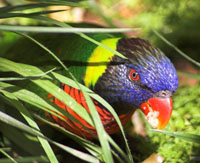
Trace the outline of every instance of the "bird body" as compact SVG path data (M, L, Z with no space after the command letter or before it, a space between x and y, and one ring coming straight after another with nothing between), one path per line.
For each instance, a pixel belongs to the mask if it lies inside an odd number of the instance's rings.
M103 34L89 35L94 39L111 48L112 49L116 50L126 57L122 58L102 47L94 44L74 34L42 34L33 36L33 37L55 53L69 69L78 81L91 89L106 100L116 111L123 125L127 123L134 111L139 107L144 113L146 118L153 127L161 129L166 126L170 118L172 110L172 102L171 97L178 87L178 80L176 72L170 60L157 48L151 45L149 42L139 38L122 38L107 34ZM46 70L59 65L43 50L29 40L18 39L11 49L0 55L14 61L39 66ZM53 115L47 113L48 117L54 122L71 131L81 136L89 138L93 138L97 131L83 119L61 101L51 95L44 95L49 97L52 102L69 113L84 125L83 126L78 123L63 116L64 120L62 120ZM119 128L112 114L101 104L97 101L91 98L92 99L99 114L105 129L110 134L117 132ZM83 93L79 90L62 83L61 88L72 97L89 112ZM68 73L61 69L63 74L69 77ZM13 49L20 49L14 52Z

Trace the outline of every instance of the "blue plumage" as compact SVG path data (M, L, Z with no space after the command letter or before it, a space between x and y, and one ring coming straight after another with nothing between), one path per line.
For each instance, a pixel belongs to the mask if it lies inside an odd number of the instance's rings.
M130 109L138 108L140 105L142 103L150 98L158 95L160 91L165 91L170 92L170 96L174 92L175 92L178 86L178 79L177 74L173 65L167 57L158 49L154 47L148 42L144 40L136 38L129 39L123 39L119 40L117 50L129 59L123 59L117 56L113 57L111 64L107 68L105 73L99 79L95 86L95 90L112 105L116 108L118 113L125 112ZM131 70L135 70L139 76L138 80L133 80L129 77Z
M161 90L168 90L172 92L175 92L178 86L178 79L175 68L174 67L168 58L164 56L161 56L159 62L155 62L153 61L153 57L149 57L149 59L145 61L148 64L145 67L138 64L137 67L138 72L140 73L141 81L142 84L150 88L153 92L157 92Z

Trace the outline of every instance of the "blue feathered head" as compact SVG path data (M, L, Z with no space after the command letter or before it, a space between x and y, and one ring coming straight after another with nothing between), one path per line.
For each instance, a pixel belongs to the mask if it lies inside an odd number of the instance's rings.
M108 101L116 110L118 114L122 114L140 107L147 117L154 113L154 118L158 120L155 124L157 123L156 127L159 128L163 128L164 125L162 123L162 127L157 126L161 126L159 116L163 115L164 116L168 116L168 119L163 123L167 123L171 115L172 107L172 103L171 96L176 90L178 86L178 79L176 71L173 65L167 57L157 48L151 45L149 42L139 38L127 38L123 39L120 39L117 44L117 51L124 55L127 59L121 58L115 55L112 59L111 63L107 67L106 71L99 79L95 86L95 91ZM169 104L169 111L164 112L167 108Z

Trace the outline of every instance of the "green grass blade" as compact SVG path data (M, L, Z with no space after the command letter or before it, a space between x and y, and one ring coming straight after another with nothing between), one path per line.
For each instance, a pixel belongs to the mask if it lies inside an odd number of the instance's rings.
M90 112L91 110L92 119L94 115L94 119L93 123L95 124L97 130L98 136L103 137L100 139L100 143L104 146L102 146L104 150L103 150L106 157L106 159L111 159L112 157L110 150L110 147L107 141L104 140L108 140L106 138L106 134L105 132L102 124L100 124L101 122L100 118L95 108L93 103L87 94L86 94L83 89L83 91L82 91L86 99L89 109L91 108ZM56 55L55 55L48 49L42 45L36 40L27 35L21 34L23 35L37 44L49 53L63 66L65 70L69 72L69 74L73 77L73 76L68 70L66 66L58 59ZM119 119L117 115L114 111L113 109L110 109L111 112L117 120L118 123L122 132L123 136L125 140L127 150L129 157L131 161L132 162L133 162L131 153L124 133L123 128ZM111 108L110 105L107 104L108 107ZM112 161L114 160L110 160L108 161Z
M42 138L47 140L51 143L62 149L67 152L85 161L93 163L99 163L99 160L92 156L83 152L78 151L74 149L61 144L54 141L44 136L39 131L32 128L19 121L4 113L0 111L0 121L1 121L7 124L17 128L32 135L41 137Z
M110 162L110 163L114 162L112 156L110 147L109 143L107 139L107 135L105 131L102 123L98 113L96 109L94 104L91 99L85 91L84 90L82 91L87 102L88 107L90 111L92 119L96 129L98 137L99 137L100 144L101 144L105 159L106 162ZM59 60L59 58L48 49L41 44L36 40L27 35L22 34L37 44L49 53L63 66L65 70L69 72L73 79L76 81L76 80L73 76L68 70L66 66ZM85 118L83 115L81 116ZM78 83L77 84L78 86Z
M34 83L46 91L53 95L61 101L62 101L68 106L72 109L78 114L82 116L89 124L93 126L93 124L89 115L87 111L79 104L69 95L67 94L61 89L51 82L47 80L38 79L36 80L30 80ZM0 68L3 67L3 69L6 69L17 73L23 76L30 76L43 73L41 70L33 66L23 64L19 64L8 60L3 58L0 58Z
M73 32L79 35L81 37L97 45L102 47L111 52L114 54L118 55L119 57L127 59L126 57L117 51L112 49L109 47L95 40L88 36L83 33L77 32ZM72 28L71 26L65 23L58 21L57 20L42 16L33 16L28 18L32 18L37 20L44 21L60 26L64 28Z
M0 15L3 14L7 13L6 14L13 12L20 11L20 12L23 11L30 9L44 8L50 6L61 5L61 3L54 1L50 0L52 1L43 1L47 3L42 3L42 2L34 4L26 4L20 5L10 6L0 7ZM85 7L85 5L79 3L75 3L71 2L67 3L65 0L65 4L68 6L75 7Z
M23 157L17 158L15 159L16 163L31 163L36 162L49 163L49 161L47 157L41 156L35 156L33 157ZM11 163L9 159L0 159L0 163Z
M105 162L109 162L110 163L114 162L112 155L110 146L107 138L107 134L106 131L105 131L99 115L92 100L91 99L85 91L83 91L84 96L87 102L87 104L91 113L95 126L100 143L102 147L102 151L104 155L105 159Z
M31 76L21 77L9 77L5 78L1 77L0 80L1 81L18 81L23 80L36 79L41 78L46 76L44 75L46 75L55 70L57 68L54 68L50 70L41 74ZM51 79L49 76L48 78ZM47 78L47 76L45 77Z
M21 11L29 9L34 9L38 8L47 7L51 5L52 4L43 4L39 3L41 4L29 4L21 5L9 6L1 7L0 10L0 15L2 13L6 13L16 11Z
M111 51L116 54L117 53L119 53L113 50L108 48L102 44L102 45L98 42L81 33L76 33L78 34L82 37L93 42L94 43L95 43L100 46L102 46L108 50ZM120 54L118 54L119 56L125 58ZM97 115L95 112L95 109L93 115L95 115L96 114ZM93 104L92 103L88 104L92 106ZM107 153L108 149L107 151L104 153ZM104 145L106 146L105 143ZM89 99L88 97L87 99ZM36 19L36 16L35 17ZM38 17L37 16L37 18L38 18ZM62 24L62 23L61 22L61 24ZM66 25L66 24L65 23L65 25ZM68 25L68 27L69 27L69 26ZM86 96L87 96L87 95L86 94ZM62 100L61 99L61 101L62 101ZM101 132L101 131L100 130L100 132ZM108 146L107 145L107 147L108 147ZM108 158L108 157L107 156L107 158Z
M100 163L100 161L94 157L90 155L80 151L74 149L70 147L68 147L54 141L51 142L51 143L57 146L58 147L59 147L64 150L77 157L81 159L82 160L92 163Z
M51 1L47 0L28 0L31 2L35 2L48 4L55 5L60 5L74 7L80 7L85 8L88 6L83 2L84 3L79 3L70 1L62 0L49 0Z
M152 131L162 133L167 135L172 136L183 139L187 141L188 141L200 144L200 135L190 134L187 133L173 132L161 130L151 129Z
M115 112L111 105L104 100L103 98L96 94L92 91L83 85L81 84L80 83L78 87L77 85L73 80L66 77L55 72L52 72L52 73L56 79L57 79L61 82L69 85L70 86L71 86L77 89L81 89L80 88L90 94L88 95L93 98L99 102L104 106L112 113L116 120L118 124L119 125L122 132L122 134L124 138L127 150L128 156L129 154L129 160L130 158L131 162L133 162L132 157L128 144L123 128L123 126L122 126L118 116ZM117 145L112 141L110 140L113 140L109 138L109 140L116 149L125 157L126 157L125 155L119 147L117 147Z
M102 155L102 151L100 147L92 142L77 135L72 133L71 132L67 130L62 127L58 126L58 125L46 120L47 119L45 119L41 117L36 114L34 114L34 117L48 125L52 127L66 135L78 143L82 146L87 150L88 150L90 153L92 149L92 153L90 154L92 154L96 153L95 154L96 157Z
M35 106L34 111L41 115L46 117L45 114L45 112L49 112L48 113L58 117L59 118L64 121L67 121L60 115L63 115L67 117L71 120L76 122L81 125L83 125L82 123L72 116L67 112L64 110L60 108L56 105L53 106L46 102L46 101L36 94L25 89L21 89L20 87L17 87L13 85L1 82L0 83L0 89L5 90L11 92L19 99L25 102L34 106ZM40 110L36 109L38 108L42 110ZM31 109L33 110L32 108L29 109Z
M42 33L75 33L79 32L84 33L114 33L125 32L131 31L135 30L132 28L71 28L55 27L51 27L33 26L23 26L5 25L0 25L0 30L6 31L19 32L25 32Z
M43 137L44 137L40 132L32 128L31 128L23 123L19 121L4 113L0 111L0 121L1 121L6 124L9 125L10 125L17 128L22 130L23 131L28 133L32 135Z
M48 11L42 11L38 12L26 13L1 13L0 15L0 19L10 18L17 17L29 17L34 16L47 14L59 12L64 11L66 10L50 10Z
M18 151L23 151L28 155L34 156L39 155L45 155L45 153L41 146L41 145L38 140L38 139L33 136L31 136L27 137L27 134L22 133L21 130L19 130L13 127L8 125L9 124L0 123L0 128L1 134L5 137L10 141L15 144L16 149L13 149L11 143L11 147L12 151L14 150ZM2 109L1 107L0 109Z
M46 101L42 98L36 94L25 89L20 89L22 88L13 85L1 82L0 83L0 89L8 91L13 93L16 97L22 101L23 101L34 106L34 109L32 108L29 109L32 110L38 114L42 116L46 116L45 112L49 112L48 113L58 117L59 118L64 121L67 121L60 115L63 115L71 120L76 122L77 123L81 125L85 128L85 127L83 124L70 114L64 110L60 108L56 105L53 105L53 106ZM40 109L42 110L37 110ZM46 99L46 96L45 97Z
M196 65L196 66L200 67L200 63L196 61L183 52L170 42L159 33L155 30L152 30L155 34L169 46L171 47L181 55L189 61Z
M31 115L28 111L23 105L13 94L3 90L1 92L7 97L9 98L12 105L18 109L18 110L22 115L31 127L36 128L34 129L40 130L38 126L34 120L33 119ZM50 161L53 162L57 163L58 161L55 155L54 154L54 153L49 144L46 140L39 137L38 138Z
M8 154L1 148L0 147L0 152L7 157L9 162L12 161L10 162L17 163L17 161ZM1 163L1 159L0 158L0 163Z
M20 89L22 88L13 85L1 82L0 83L0 89L5 90L9 92L12 92L14 96L23 101L29 104L34 106L35 107L40 109L43 110L43 115L45 111L46 112L47 112L55 116L56 116L62 120L65 121L65 119L58 114L61 114L67 116L63 110L62 109L58 109L51 105L42 98L36 94L25 89ZM36 113L40 114L39 111Z
M129 163L133 163L132 155L129 156L129 152L128 154L128 158L127 156L123 151L112 139L108 134L107 136L110 143L119 153L120 155L121 153L121 157L122 155L124 162L125 160Z

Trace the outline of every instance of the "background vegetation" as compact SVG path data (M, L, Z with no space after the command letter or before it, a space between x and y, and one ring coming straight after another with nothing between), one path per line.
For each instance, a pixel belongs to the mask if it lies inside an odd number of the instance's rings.
M151 154L156 153L162 156L165 162L183 163L188 162L198 162L200 159L200 152L199 148L200 118L199 112L200 104L199 63L200 59L199 52L200 34L199 29L200 21L200 1L196 0L192 1L184 0L148 0L144 1L140 0L118 0L78 1L50 0L52 1L38 0L27 1L19 0L2 0L0 4L3 8L0 8L0 30L3 30L0 34L0 54L9 47L12 41L18 36L10 32L5 34L4 30L16 31L25 25L43 25L67 27L66 32L70 27L60 22L61 21L82 23L80 22L88 22L93 23L107 27L134 27L134 30L124 29L125 35L130 36L134 35L147 39L160 48L170 57L178 71L180 84L178 90L174 96L174 109L172 117L169 124L164 130L169 132L162 133L151 130L147 123L137 121L137 126L133 119L126 127L126 133L127 137L134 161L140 162L148 158L151 162L156 160L156 156ZM45 87L46 83L40 83L39 77L47 78L51 77L52 72L43 73L35 67L28 67L33 71L21 73L20 70L21 66L4 60L0 60L0 71L12 71L21 74L20 78L1 78L0 89L0 99L1 115L0 130L2 135L0 142L1 162L31 162L35 161L42 162L56 162L64 157L67 161L76 160L72 155L83 157L89 162L114 162L109 153L110 146L115 146L111 149L115 159L122 162L132 162L130 157L129 148L125 145L126 139L122 138L120 134L112 136L118 145L116 147L110 138L105 136L100 138L100 143L91 142L75 136L59 127L45 121L50 126L56 128L72 139L63 140L64 136L55 139L43 137L50 134L45 130L41 133L26 109L27 107L23 102L31 103L38 107L52 107L45 103L41 99L31 92L26 92L26 94L36 101L32 101L20 92L25 90L13 91L5 80L21 80L31 76L30 80L34 78L37 84L44 89L55 94L56 86L53 91ZM192 63L177 52L177 48L171 47L153 32L152 29L156 30L174 45L180 49L197 62L197 64ZM21 113L26 121L19 122L5 114L5 110L7 110L7 103L18 109L12 110L15 115ZM71 32L77 33L88 40L89 38L80 32L86 31L74 31ZM57 75L57 80L61 81L63 80L67 83L69 79L64 79ZM42 2L47 4L35 5L35 2ZM9 28L4 24L15 25ZM18 5L32 4L29 6L18 6ZM53 87L51 80L47 83ZM54 19L59 20L46 19L47 16ZM12 125L19 128L8 127ZM66 10L59 13L58 10ZM22 135L21 130L26 131ZM51 143L50 147L46 140ZM124 153L119 148L123 148ZM66 152L71 154L66 156ZM88 118L87 121L93 121ZM44 152L43 148L48 150ZM28 27L27 30L32 31ZM109 32L113 32L112 28ZM105 132L101 129L100 132ZM88 93L90 91L84 90Z

